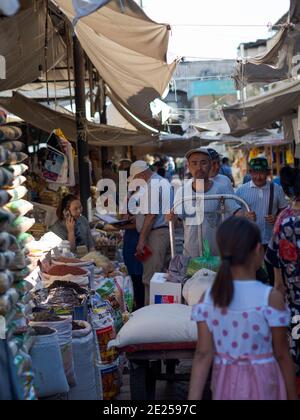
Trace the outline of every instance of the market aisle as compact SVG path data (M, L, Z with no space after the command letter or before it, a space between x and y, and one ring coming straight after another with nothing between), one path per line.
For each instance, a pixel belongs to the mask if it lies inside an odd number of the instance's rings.
M165 381L158 381L156 391L156 401L185 401L187 400L189 384L188 382L174 382L173 384L169 384ZM118 401L131 401L130 388L130 379L129 374L123 375L123 385L121 391L119 395L116 399ZM178 367L176 372L182 374L186 374L191 372L192 361L185 361L180 363Z

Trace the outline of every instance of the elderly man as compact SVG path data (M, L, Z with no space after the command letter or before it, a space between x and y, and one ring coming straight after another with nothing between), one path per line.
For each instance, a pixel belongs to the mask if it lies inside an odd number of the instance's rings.
M169 213L173 203L173 191L168 181L152 171L144 161L137 161L131 165L130 171L129 186L134 181L144 181L139 190L132 198L132 200L138 200L140 204L148 202L148 209L142 208L140 213L136 215L136 226L140 236L136 251L138 256L143 260L144 273L143 277L143 281L145 289L145 305L149 305L149 299L150 283L151 279L156 272L163 272L166 267L167 260L170 244L170 239L168 225L165 219L165 215ZM151 253L147 254L147 247Z
M186 256L194 258L200 256L202 252L202 245L201 240L207 240L210 246L211 254L218 255L219 253L216 241L216 234L218 226L221 224L221 206L219 200L206 200L204 204L204 220L202 224L194 223L191 224L187 222L191 215L188 216L185 214L178 216L183 219L184 227L184 232L185 246L184 253ZM185 157L188 161L188 165L192 178L189 182L192 189L192 194L195 195L194 204L196 208L196 192L203 193L203 191L197 191L197 181L202 179L204 183L204 196L207 197L211 195L232 195L232 188L226 187L210 178L213 165L211 155L207 149L203 148L191 150ZM227 215L243 215L241 208L234 200L226 200L225 211ZM182 188L177 191L175 203L181 198L185 199L185 190ZM174 219L174 215L170 215L167 219Z
M276 220L279 213L288 206L288 204L282 187L268 181L268 177L270 174L270 169L267 159L263 157L258 157L250 161L250 173L252 180L249 182L241 186L237 191L237 195L248 203L252 211L247 215L252 221L256 222L261 232L264 247L266 249L271 239ZM272 266L267 265L270 283L274 285L274 270Z

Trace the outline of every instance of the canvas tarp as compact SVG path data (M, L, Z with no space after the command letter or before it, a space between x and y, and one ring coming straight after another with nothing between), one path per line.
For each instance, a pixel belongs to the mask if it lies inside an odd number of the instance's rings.
M102 7L91 15L81 18L75 26L75 32L83 48L107 85L112 91L114 96L125 108L139 119L151 126L159 124L153 119L150 107L150 103L155 99L162 96L166 89L176 67L177 61L168 64L167 59L170 31L170 27L165 24L158 24L149 19L138 5L132 0L111 0L108 4ZM51 0L72 22L76 14L70 0Z
M12 98L0 98L0 106L34 126L46 132L50 133L56 128L60 128L70 141L76 142L77 138L77 133L75 117L67 113L61 113L42 105L22 95L15 93ZM89 144L99 146L132 146L144 143L150 144L157 138L134 131L122 129L105 125L100 125L86 122L86 138Z
M264 54L251 58L242 59L238 60L234 77L236 82L237 88L241 89L249 83L270 83L286 79L300 74L297 66L300 62L300 2L297 0L291 0L291 4L287 22L280 30L274 38L270 49Z
M195 126L201 130L215 131L224 134L230 134L236 136L241 136L254 131L266 128L274 122L281 120L285 116L292 114L297 111L300 103L300 80L289 82L282 82L277 88L272 90L265 94L231 106L224 107L222 111L224 116L224 120L205 124L195 124Z
M0 21L0 55L5 58L6 70L6 76L5 80L0 80L0 91L8 90L18 88L39 78L40 74L46 71L45 50L46 9L44 0L23 0L21 3L21 9L16 15L8 18L2 18ZM47 63L48 69L52 68L60 62L64 57L66 52L64 43L52 25L49 18L48 44Z

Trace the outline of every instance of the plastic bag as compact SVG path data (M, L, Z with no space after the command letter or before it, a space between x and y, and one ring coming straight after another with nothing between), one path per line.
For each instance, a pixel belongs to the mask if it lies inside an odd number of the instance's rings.
M13 175L15 177L22 175L29 169L27 165L23 164L19 164L17 165L11 165L6 167Z
M9 142L5 142L1 143L1 146L11 152L21 152L24 148L24 143L23 143L19 141L13 141Z
M20 128L12 126L1 126L0 129L0 141L7 140L18 140L22 135L22 131Z
M0 295L2 295L10 289L14 281L14 277L12 273L8 270L6 270L0 272Z
M4 252L10 249L17 244L16 239L14 236L6 232L1 232L0 235L0 252Z
M0 209L0 232L2 229L2 231L7 229L9 225L10 224L14 221L15 217L13 214L1 208Z
M219 257L212 256L210 251L209 244L207 240L204 240L203 247L204 248L203 257L199 257L197 258L191 259L188 265L187 272L188 277L193 277L196 273L202 269L205 269L216 272L218 271L221 263L221 261Z
M12 266L12 264L14 261L15 257L15 253L11 251L5 251L7 252L0 253L0 270L3 270Z
M17 188L21 186L26 182L26 178L25 177L21 175L13 179L13 180L10 184L10 185L2 187L5 189L12 190ZM0 172L1 171L3 168L0 168ZM9 171L6 172L10 173Z

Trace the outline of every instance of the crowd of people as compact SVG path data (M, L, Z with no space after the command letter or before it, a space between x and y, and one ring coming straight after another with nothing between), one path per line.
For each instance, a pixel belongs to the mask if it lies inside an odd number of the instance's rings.
M201 303L194 308L193 318L199 325L199 341L194 364L190 393L190 398L200 398L211 364L214 364L213 387L214 399L288 399L297 399L296 376L300 381L300 342L293 337L295 316L300 316L300 169L286 167L281 170L280 184L269 181L270 169L266 158L258 157L250 161L250 180L236 189L228 161L224 159L213 149L200 148L189 151L186 156L189 176L187 182L192 189L195 212L199 181L205 198L228 195L239 198L248 204L247 209L234 199L226 200L222 212L220 200L213 199L204 201L204 218L201 224L186 222L192 215L176 213L173 205L179 198L184 200L184 187L175 192L170 182L175 170L168 159L158 161L151 167L144 161L131 162L127 159L120 162L119 170L127 172L129 182L142 180L150 188L138 190L136 201L146 198L151 202L151 183L164 181L168 194L160 188L158 211L134 215L128 210L123 252L125 262L134 284L137 309L149 304L150 281L154 274L165 270L170 259L169 221L183 223L184 237L184 255L193 258L202 255L203 238L209 243L211 254L222 258L222 264L213 287L203 297ZM73 248L81 244L92 250L93 244L87 220L81 216L81 205L76 197L67 196L58 210L59 219L52 230L64 239L69 240ZM286 340L289 327L290 347ZM222 215L226 220L222 225Z

